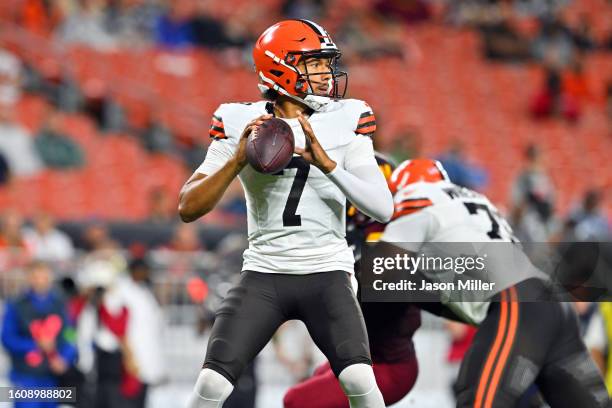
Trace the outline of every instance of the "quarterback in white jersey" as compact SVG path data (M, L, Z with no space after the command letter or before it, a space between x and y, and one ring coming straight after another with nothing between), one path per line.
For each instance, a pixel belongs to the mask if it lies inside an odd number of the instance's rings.
M393 212L392 196L374 157L372 139L376 126L374 114L365 102L353 99L341 99L340 80L346 74L335 69L340 53L327 31L309 20L286 20L267 29L256 42L253 53L261 89L267 100L253 103L222 104L214 113L210 134L213 139L204 161L181 190L179 209L182 221L190 222L209 212L219 200L233 179L238 176L245 192L248 214L248 232L249 248L245 251L241 279L228 293L218 310L211 332L204 364L189 403L190 408L217 408L222 406L245 367L262 349L282 323L291 319L302 319L315 342L326 356L345 393L352 408L383 408L385 403L375 380L364 321L351 284L354 260L345 238L345 210L347 198L364 213L381 222L389 221ZM259 173L246 163L246 141L250 133L273 116L285 120L292 128L295 138L295 155L285 169L274 175Z
M269 175L260 173L247 165L238 176L245 192L248 212L248 232L249 248L245 251L243 269L267 273L290 273L303 274L337 270L352 271L354 262L352 251L348 247L345 237L345 194L334 181L334 171L326 175L317 167L309 165L296 156L287 168L279 174ZM376 167L371 138L375 129L375 117L370 107L363 101L352 99L337 100L320 97L310 97L319 103L318 110L313 112L308 121L320 144L331 160L337 163L338 171L345 170L351 172ZM213 139L205 160L196 172L203 174L214 174L236 153L243 130L250 121L260 116L273 112L273 104L267 100L248 104L223 104L215 111L211 133ZM293 129L296 147L304 148L307 140L298 118L283 118ZM386 204L384 198L366 204L365 210L380 220L385 214L374 207ZM384 187L384 178L378 183ZM374 176L381 176L378 171Z
M530 385L535 383L547 403L554 407L608 407L609 401L603 381L581 339L573 306L555 301L545 275L527 262L520 262L525 268L514 268L517 256L525 256L513 242L517 242L509 225L485 196L453 184L438 161L426 159L414 159L400 164L391 176L390 187L394 193L395 213L380 239L408 251L414 256L428 244L442 248L459 243L470 243L464 247L482 248L490 243L506 242L513 255L496 263L492 278L499 286L490 296L475 302L446 300L441 290L439 301L451 310L456 317L480 327L464 359L455 386L458 407L514 407ZM574 375L577 369L581 375Z

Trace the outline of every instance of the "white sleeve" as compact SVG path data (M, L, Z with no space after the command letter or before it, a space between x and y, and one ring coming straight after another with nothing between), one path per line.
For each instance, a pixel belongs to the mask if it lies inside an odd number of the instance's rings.
M358 136L349 146L345 158L345 170L339 164L327 175L332 182L337 185L347 198L351 202L362 212L380 222L388 222L393 213L393 200L386 181L375 160L371 140L363 136Z
M432 227L433 216L428 212L424 211L420 211L413 214L401 216L388 224L385 229L380 241L395 243L402 243L401 247L416 252L421 248L421 244L428 241L430 234L430 230Z
M344 162L344 168L349 172L356 168L366 166L374 166L378 167L375 156L372 139L366 136L355 135L355 139L348 146Z
M227 161L234 155L235 147L226 140L213 140L210 145L206 153L206 156L203 162L196 171L203 174L209 175L214 173L224 166Z

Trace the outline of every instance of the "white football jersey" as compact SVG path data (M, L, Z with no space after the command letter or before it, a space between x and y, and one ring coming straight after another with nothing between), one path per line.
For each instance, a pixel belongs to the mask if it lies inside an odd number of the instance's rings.
M483 195L466 188L461 187L446 181L441 181L436 183L424 182L414 183L397 192L394 197L395 210L392 223L387 226L385 233L385 241L410 242L513 242L517 241L510 226L491 202ZM420 228L405 228L399 225L412 225L416 223L424 223Z
M469 243L465 246L438 246L451 251L457 248L475 250L474 255L487 253L486 265L490 280L496 282L493 294L531 277L545 278L544 274L533 266L521 250L519 242L514 236L512 229L496 208L484 195L446 181L434 182L422 182L411 184L396 193L394 197L395 212L392 221L386 226L381 241L397 243L401 247L417 253L425 249L423 244L436 243ZM449 308L469 322L480 323L486 315L489 302L475 301L454 301L447 304ZM436 246L428 245L428 250ZM508 243L501 246L496 243ZM471 294L465 293L466 298Z
M280 174L268 175L257 172L248 164L238 175L246 195L249 247L244 254L243 270L252 270L261 272L303 274L339 270L353 272L354 257L345 240L345 213L346 197L336 185L316 167L310 165L295 154L290 164ZM376 165L371 140L375 127L375 120L371 109L365 102L353 99L337 100L329 99L327 104L308 119L319 142L331 159L344 169L361 165ZM214 114L210 133L214 140L211 144L204 162L197 171L204 174L211 174L219 169L235 152L240 136L248 122L259 116L267 113L266 106L269 102L261 101L254 103L238 103L222 104ZM305 148L305 136L297 119L283 119L292 127L296 147ZM355 143L366 146L367 155L353 153Z

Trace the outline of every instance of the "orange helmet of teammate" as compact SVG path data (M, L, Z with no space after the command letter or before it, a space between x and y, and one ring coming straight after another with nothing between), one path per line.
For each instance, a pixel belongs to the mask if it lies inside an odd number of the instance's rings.
M277 23L265 30L256 42L253 52L255 68L260 80L260 89L264 92L269 89L298 100L309 105L304 99L309 95L315 95L311 82L310 77L317 75L328 75L331 79L325 95L317 95L335 98L341 98L345 95L347 74L337 70L337 62L341 54L338 48L332 40L327 31L317 24L308 20L286 20ZM299 67L300 62L310 58L325 58L329 59L330 72L309 73L305 63ZM340 78L345 78L342 92L340 88Z
M407 160L400 164L394 171L389 181L389 185L390 189L393 194L410 184L423 181L426 182L450 181L450 180L445 170L439 161L430 159L418 158L417 159Z

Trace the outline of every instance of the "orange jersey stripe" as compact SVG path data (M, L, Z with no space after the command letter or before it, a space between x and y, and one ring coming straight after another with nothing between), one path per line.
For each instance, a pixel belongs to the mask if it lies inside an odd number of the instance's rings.
M210 129L209 132L210 136L216 138L226 138L226 136L224 132L222 132L212 129Z
M433 204L431 200L424 198L420 199L408 199L401 202L396 205L396 208L413 207L418 207L420 208L430 206Z
M371 133L375 131L376 130L376 126L375 124L368 127L358 129L355 131L356 133L365 134Z
M514 287L509 288L510 296L510 320L508 332L499 358L497 362L487 394L484 407L487 408L492 408L493 400L508 360L517 331L519 308L517 300L516 288Z
M358 124L358 125L372 121L375 121L375 117L372 113L372 115L359 119Z
M507 323L508 308L506 291L504 289L501 293L500 309L501 307L498 329L493 345L489 353L482 373L480 378L475 401L474 408L482 408L482 404L486 388L494 362L497 356L505 335Z

